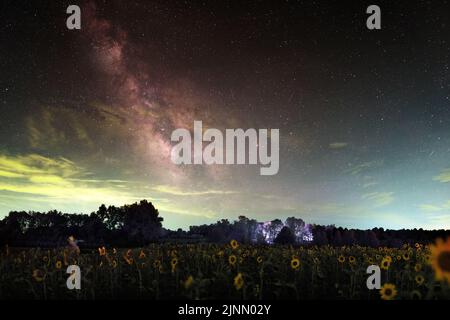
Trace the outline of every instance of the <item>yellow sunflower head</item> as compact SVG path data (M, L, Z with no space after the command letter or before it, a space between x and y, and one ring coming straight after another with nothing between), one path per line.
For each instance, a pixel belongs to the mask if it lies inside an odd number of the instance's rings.
M35 269L32 274L32 275L36 282L40 282L44 281L45 277L45 275L43 271L39 269Z
M172 271L173 273L176 269L178 263L178 259L176 258L172 258L171 261L171 265Z
M349 258L349 262L350 264L354 264L356 262L356 258L354 256L350 256Z
M420 263L416 263L418 264L415 264L414 269L416 272L420 272L422 268L422 265Z
M444 280L450 283L450 237L445 240L438 239L435 244L430 247L431 253L431 264L435 272L435 276L437 280Z
M236 290L240 290L243 286L244 285L244 281L242 273L238 273L236 277L234 279L234 285L236 289Z
M61 269L62 267L62 262L58 260L55 265L56 269Z
M298 270L300 266L300 260L298 258L294 258L292 259L290 264L292 269L294 270Z
M425 279L424 278L422 275L417 275L415 278L416 283L420 286L421 285L423 284Z
M234 266L236 263L237 259L235 255L231 255L228 257L228 261L230 265Z
M397 290L395 285L393 284L387 283L383 285L383 286L380 290L381 299L386 300L392 300L396 297L397 293Z
M257 257L257 261L260 265L263 261L263 258L260 256Z
M230 244L233 250L237 249L239 246L238 242L235 240L231 240Z
M340 263L344 263L345 261L345 257L342 255L341 254L338 258L338 260Z
M184 285L185 289L189 289L192 285L194 283L194 279L191 275L185 280Z
M386 258L384 258L381 263L380 267L382 268L380 269L388 270L391 264L391 260L390 260Z

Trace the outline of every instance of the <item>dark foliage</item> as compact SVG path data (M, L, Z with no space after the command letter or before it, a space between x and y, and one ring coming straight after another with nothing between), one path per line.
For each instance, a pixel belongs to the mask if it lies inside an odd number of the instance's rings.
M0 223L0 245L52 247L66 245L68 236L72 235L77 239L81 239L81 247L96 247L106 245L122 247L142 246L155 241L209 242L224 243L234 239L242 243L265 243L265 239L258 234L257 230L261 225L258 221L241 216L235 221L231 222L225 218L211 225L191 226L188 232L180 229L176 231L162 229L162 220L157 209L149 202L143 200L137 203L120 207L102 205L98 210L89 215L81 214L69 214L56 211L50 211L46 213L34 212L10 212ZM306 244L342 246L347 245L357 245L375 247L381 246L398 247L406 243L414 244L415 242L426 243L432 242L437 238L445 238L450 236L450 230L436 230L430 231L421 229L405 230L385 230L381 228L375 228L371 230L362 230L338 228L331 226L322 226L316 225L306 226L303 220L291 217L284 222L278 219L272 220L265 233L277 244ZM311 231L314 240L310 242L301 242L297 237L306 227Z
M295 234L292 230L291 228L284 226L277 236L274 241L274 243L283 245L290 244L295 244L296 242L296 238Z
M70 214L52 211L46 213L34 212L10 212L0 223L0 243L12 246L35 246L48 247L65 245L69 235L73 235L76 239L82 239L82 245L94 247L107 244L119 246L141 246L160 238L162 230L162 220L157 209L149 202L144 200L137 203L120 207L102 205L99 210L88 215L82 214Z

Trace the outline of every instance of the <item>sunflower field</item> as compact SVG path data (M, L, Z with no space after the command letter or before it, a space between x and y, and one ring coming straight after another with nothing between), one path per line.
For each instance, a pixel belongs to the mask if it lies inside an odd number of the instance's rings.
M265 300L270 299L354 299L363 300L424 299L450 299L450 239L446 241L438 240L434 245L405 245L401 248L372 248L356 246L347 247L315 246L306 247L242 245L235 241L225 245L207 244L153 244L144 248L132 249L99 248L95 250L51 249L38 249L2 248L0 258L0 299L201 299ZM66 283L69 274L65 272L69 265L78 265L81 271L81 290L68 290ZM381 289L369 290L366 284L368 276L367 269L369 265L378 265L381 271Z

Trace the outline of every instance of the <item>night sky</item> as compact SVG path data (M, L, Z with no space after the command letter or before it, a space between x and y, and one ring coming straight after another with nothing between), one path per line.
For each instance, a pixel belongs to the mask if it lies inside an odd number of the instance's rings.
M187 1L30 1L2 0L0 7L0 218L12 210L51 210L90 213L102 203L120 205L146 199L152 201L164 218L164 227L176 228L245 215L262 221L297 216L310 223L362 228L450 228L450 1ZM280 170L276 176L261 176L257 165L176 166L170 161L171 133L176 128L192 129L194 120L202 120L205 128L280 128ZM372 4L380 5L382 14L382 30L368 30L366 8ZM81 30L68 30L66 8L70 3L81 6Z

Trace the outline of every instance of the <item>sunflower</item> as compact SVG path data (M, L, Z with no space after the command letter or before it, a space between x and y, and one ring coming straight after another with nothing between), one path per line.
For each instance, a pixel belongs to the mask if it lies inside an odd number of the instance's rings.
M300 266L300 260L298 258L294 258L292 259L290 264L292 269L294 270L298 270Z
M396 257L399 262L402 258L403 257L399 255Z
M234 279L234 285L236 289L236 290L240 290L243 286L244 285L244 281L242 273L238 273L236 277Z
M194 278L191 275L184 281L184 285L185 289L189 289L191 287L194 282Z
M417 290L415 290L411 292L411 300L422 300L422 294Z
M418 264L415 264L414 269L416 272L420 272L422 268L422 265L420 263L416 263Z
M424 277L421 275L417 275L415 278L416 283L420 286L421 285L424 283Z
M175 256L173 259L172 257L171 264L172 271L173 273L176 269L178 262L178 260Z
M101 256L105 256L106 254L106 248L104 247L100 247L102 248L98 248L99 254Z
M263 261L263 258L260 256L257 257L257 261L260 265Z
M338 258L338 260L340 263L344 263L345 261L345 257L342 255L341 254Z
M410 256L408 252L405 252L402 257L404 257L402 258L406 261L410 260Z
M235 255L231 255L228 257L228 261L230 265L234 266L236 263L237 259Z
M383 286L380 290L381 299L386 300L392 300L396 297L397 293L397 292L396 288L394 284L387 283L383 285Z
M437 280L445 280L450 284L450 237L445 240L441 239L438 239L435 245L431 246L430 251L431 249L431 264L435 272L435 276Z
M126 256L128 255L124 255L123 257L126 262L130 265L134 264L133 263L133 258L131 257Z
M159 260L155 260L153 264L154 268L158 268L157 269L161 266L161 262Z
M367 260L370 265L374 264L374 261L372 257L369 257Z
M40 282L44 281L45 277L45 276L44 272L39 269L35 269L32 274L32 275L36 282Z
M146 257L146 255L144 251L142 249L140 252L139 258L141 259L145 259Z
M111 264L112 267L115 268L117 267L117 261L115 260L113 260Z
M385 256L385 259L389 261L390 262L392 262L392 257L388 255L389 256Z
M61 269L62 267L62 262L58 260L55 265L55 266L57 269Z
M349 262L350 264L354 264L356 262L356 258L354 256L350 256L349 258Z
M230 244L233 250L237 249L239 246L238 242L235 240L231 240Z
M384 258L381 263L380 267L385 270L388 270L391 264L391 260L390 260L386 258Z

